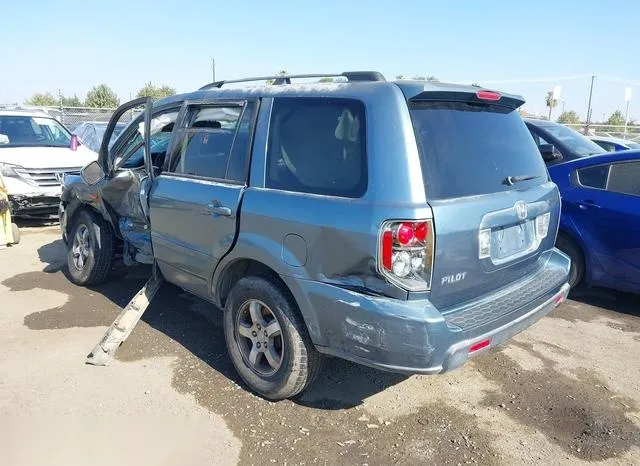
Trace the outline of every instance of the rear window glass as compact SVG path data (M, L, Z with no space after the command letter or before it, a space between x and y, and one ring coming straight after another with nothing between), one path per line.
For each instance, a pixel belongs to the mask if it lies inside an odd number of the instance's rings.
M270 188L299 192L356 198L364 194L367 183L365 136L365 112L363 103L357 100L329 98L283 98L275 100L272 111L267 162L266 186Z
M418 102L410 104L410 110L419 149L426 192L430 198L439 199L488 194L513 189L521 189L541 184L549 179L546 168L534 141L517 111L500 106L454 102ZM531 179L508 184L508 177L535 177Z

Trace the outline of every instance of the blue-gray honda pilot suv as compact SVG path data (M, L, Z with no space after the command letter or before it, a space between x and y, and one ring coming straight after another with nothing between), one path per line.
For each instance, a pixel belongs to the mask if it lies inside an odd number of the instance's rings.
M518 111L522 98L472 86L406 81L388 82L376 72L346 72L327 84L316 80L326 75L297 76L317 81L291 84L292 76L272 77L268 84L244 80L215 82L191 93L174 96L152 103L141 98L121 107L113 116L105 141L122 115L130 115L135 107L146 106L111 147L103 143L98 161L85 167L80 176L66 176L60 209L62 234L68 248L69 273L75 283L87 285L105 280L116 258L128 264L155 263L166 280L222 307L227 347L236 369L250 388L270 400L291 397L305 389L319 370L323 355L336 356L393 372L436 374L461 366L468 358L510 338L544 316L566 298L570 260L555 248L561 198Z

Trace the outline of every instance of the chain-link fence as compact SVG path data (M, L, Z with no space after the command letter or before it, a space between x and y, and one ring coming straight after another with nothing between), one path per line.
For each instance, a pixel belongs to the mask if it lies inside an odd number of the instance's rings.
M618 126L602 124L590 124L587 130L586 124L567 124L565 125L581 133L592 136L598 136L616 138L628 140L633 142L640 143L640 125L626 125L628 126L620 125Z
M13 104L11 105L0 105L0 109L40 110L47 113L62 123L72 131L77 124L84 122L108 122L116 108L71 107L39 107ZM640 125L615 126L603 124L589 124L588 130L583 122L579 124L567 124L565 125L576 130L583 134L600 136L624 139L640 143ZM128 123L138 115L141 109L137 109L127 113L121 117L119 121L124 123Z
M39 110L45 112L63 124L73 132L74 127L83 122L108 122L116 108L71 107L52 107L38 106L16 105L8 105L0 105L0 109L13 110ZM128 123L137 116L138 111L127 112L127 113L121 117L119 121L124 123Z

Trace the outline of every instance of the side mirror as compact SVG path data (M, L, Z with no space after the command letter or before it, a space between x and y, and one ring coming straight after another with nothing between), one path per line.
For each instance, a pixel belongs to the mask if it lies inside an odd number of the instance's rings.
M75 152L80 144L80 143L77 135L73 134L71 136L70 145L70 149Z
M554 144L543 144L539 146L539 150L545 162L550 162L562 159L561 155L555 148Z
M91 185L95 185L105 177L105 173L100 165L97 161L93 161L87 165L82 169L80 174L82 179L86 184Z

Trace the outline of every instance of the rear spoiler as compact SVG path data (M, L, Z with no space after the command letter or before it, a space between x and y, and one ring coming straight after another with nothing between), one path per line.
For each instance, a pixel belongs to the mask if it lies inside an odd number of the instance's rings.
M517 109L525 103L524 99L518 96L501 94L495 91L484 89L479 89L475 92L465 91L453 91L431 90L422 92L410 98L408 102L450 102L479 103L497 105L513 109Z

